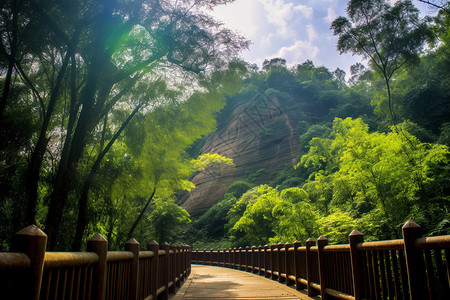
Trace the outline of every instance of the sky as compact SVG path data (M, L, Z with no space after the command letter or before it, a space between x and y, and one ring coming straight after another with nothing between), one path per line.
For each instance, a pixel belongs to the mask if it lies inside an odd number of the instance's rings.
M288 67L310 60L317 66L326 66L331 72L338 68L342 69L349 75L351 65L357 62L363 62L361 56L354 56L350 53L341 55L336 49L337 38L330 29L331 22L339 16L345 16L345 10L348 0L237 0L233 3L217 7L213 13L217 19L223 21L225 26L239 33L251 41L250 49L242 51L242 58L251 63L256 63L260 68L264 59L279 57L286 59ZM417 1L412 2L424 13L430 12L429 8L424 4Z

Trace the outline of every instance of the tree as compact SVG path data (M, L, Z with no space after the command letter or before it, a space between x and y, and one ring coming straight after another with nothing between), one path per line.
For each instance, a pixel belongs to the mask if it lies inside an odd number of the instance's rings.
M270 59L265 59L262 65L262 69L266 71L268 71L273 68L286 69L286 60L282 58L274 58Z
M396 71L418 58L418 54L429 34L427 23L419 19L419 12L409 0L396 1L394 7L384 0L353 0L348 3L346 12L350 19L339 17L333 21L331 27L338 38L337 48L341 53L350 52L361 55L370 60L373 68L380 73L383 78L386 87L389 116L393 125L397 124L392 101L391 80Z
M317 210L310 202L308 193L304 190L299 188L289 188L281 191L280 198L282 201L274 210L279 218L275 228L276 236L270 239L270 241L275 243L279 242L294 241L305 241L309 238L314 238L318 236L319 230L318 221L320 216Z
M191 221L187 212L175 203L174 204L174 199L156 199L154 202L154 208L149 217L149 222L151 225L150 231L154 232L153 233L154 239L160 243L166 242L170 243L174 243L175 235L181 226L190 223Z
M234 57L247 42L222 26L204 12L216 5L229 3L233 0L209 1L64 1L60 2L27 0L19 5L17 0L7 1L1 17L2 42L1 61L6 70L10 70L3 85L1 112L2 117L12 110L12 99L19 87L10 79L19 73L23 84L27 89L27 96L35 99L34 112L39 122L38 133L32 136L28 168L23 179L27 201L27 222L43 221L36 219L36 212L43 198L48 199L48 213L45 220L50 249L55 247L64 209L72 202L76 202L83 185L95 171L91 150L96 149L99 164L105 155L100 145L106 145L114 140L105 140L101 130L110 126L120 128L122 124L111 124L103 120L111 120L112 111L126 111L130 114L137 110L150 110L159 104L160 96L185 100L196 86L203 72L208 72ZM187 87L180 84L187 75L194 84ZM162 92L157 86L162 82L171 87ZM53 157L49 171L47 154ZM50 174L51 180L43 180L43 174ZM171 90L171 95L166 94L167 90Z
M275 234L274 230L277 219L273 209L282 202L279 197L279 193L277 190L266 185L262 185L251 190L243 195L241 199L236 203L235 208L242 201L250 196L251 196L243 214L230 230L231 241L237 246L256 245L262 245L268 243L270 238L274 236Z
M436 224L446 218L446 209L448 198L445 194L446 184L439 180L443 188L431 190L432 182L440 177L435 174L438 169L446 173L444 165L448 165L449 149L442 145L430 145L421 142L407 132L405 124L399 124L401 132L392 131L386 134L378 132L369 133L368 126L360 119L353 120L349 118L344 120L336 118L334 122L333 131L328 138L315 138L310 142L311 146L308 154L302 156L300 164L305 165L314 165L321 169L312 174L304 189L309 193L311 201L319 207L320 199L326 199L330 209L323 214L327 216L334 213L333 209L337 208L357 221L369 220L374 223L370 227L374 230L367 235L378 235L377 238L392 238L398 236L398 227L408 219L422 211L427 211L426 207L433 207L433 215L438 217L431 222ZM403 139L406 134L408 139Z

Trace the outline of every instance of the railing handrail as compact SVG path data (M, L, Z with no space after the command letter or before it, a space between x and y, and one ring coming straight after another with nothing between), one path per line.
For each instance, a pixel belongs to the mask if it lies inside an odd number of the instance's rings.
M79 252L46 252L44 258L44 269L56 268L71 267L75 267L94 264L98 262L99 258L96 253L88 252L81 253Z
M191 248L186 245L169 245L165 243L160 245L154 241L148 244L149 251L140 251L140 244L132 238L125 246L125 251L108 251L107 240L102 236L97 234L88 241L87 252L46 252L46 235L33 224L19 232L13 247L16 252L0 253L0 289L2 293L2 299L40 299L63 298L110 300L119 299L145 299L167 298L167 293L174 293L184 280L189 276L191 268Z
M24 269L29 267L31 263L31 261L27 254L21 253L15 253L11 252L7 253L1 253L0 251L0 269L10 269L8 270L17 269Z
M398 299L406 297L412 299L427 299L433 295L433 299L450 294L449 282L450 272L446 265L450 260L450 235L427 237L420 237L420 226L409 220L403 227L403 239L364 242L362 234L354 230L349 236L349 244L328 245L328 240L324 237L320 237L317 242L309 238L305 246L301 246L300 242L281 244L274 244L262 246L242 247L224 250L198 250L192 251L192 263L218 265L253 272L279 281L288 285L294 285L298 289L306 289L309 296L319 295L326 300L330 295L339 299L353 300L386 298L393 299Z

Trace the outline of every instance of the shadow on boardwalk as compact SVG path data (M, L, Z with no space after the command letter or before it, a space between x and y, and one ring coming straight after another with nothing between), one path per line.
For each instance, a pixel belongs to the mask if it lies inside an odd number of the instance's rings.
M192 265L192 271L190 276L176 294L168 298L172 300L221 299L319 299L308 297L303 293L272 280L250 273L226 268L200 265Z

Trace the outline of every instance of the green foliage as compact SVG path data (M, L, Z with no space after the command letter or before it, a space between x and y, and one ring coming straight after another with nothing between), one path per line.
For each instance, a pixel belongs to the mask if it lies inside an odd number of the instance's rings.
M270 242L276 243L281 242L305 241L311 237L317 237L319 233L319 223L320 215L316 208L311 204L308 198L308 194L304 190L297 188L283 190L280 197L283 202L278 207L274 208L278 216L278 221L275 228L276 236L270 239Z
M361 55L369 60L374 70L382 76L386 85L387 98L386 96L388 110L391 121L395 126L396 122L390 87L390 82L396 72L404 65L418 60L418 55L425 41L431 34L427 23L419 18L419 12L409 0L397 1L392 7L386 0L352 0L348 2L346 11L349 18L339 17L333 21L331 27L338 38L337 48L341 53L350 52Z
M206 153L201 155L196 159L192 161L193 166L194 170L199 171L204 171L207 169L213 169L217 171L218 170L225 166L232 166L233 164L233 160L229 158L227 158L218 154L212 154Z
M157 242L161 244L164 242L173 243L176 241L174 239L176 234L180 229L184 225L190 223L191 221L187 212L176 204L175 205L174 199L156 199L154 202L154 208L150 215L148 219L150 226L149 230L152 234Z
M274 233L274 228L276 221L276 216L274 213L274 209L281 201L278 196L278 191L264 184L263 186L257 187L244 194L241 198L230 211L230 221L234 220L236 215L240 215L240 213L244 208L245 203L245 209L242 215L234 224L230 231L230 238L234 246L258 245L262 245L268 242L269 238L273 237Z
M264 168L251 172L247 172L247 180L250 182L255 182L258 178L259 177L264 174L266 170Z
M438 198L443 199L447 198L444 191L435 190L423 198L425 191L424 183L433 180L436 176L428 174L429 165L448 165L448 147L440 145L432 145L421 143L413 136L409 135L404 126L400 127L401 133L393 132L385 134L377 132L369 133L368 126L359 119L355 120L349 119L335 119L333 131L327 139L314 138L311 142L310 152L302 157L300 164L306 166L318 166L321 170L313 174L304 188L317 203L323 202L338 208L356 208L358 204L365 203L369 206L378 208L380 213L380 222L385 224L383 230L386 238L395 236L399 225L403 223L417 211L421 211L424 202L430 205ZM360 215L355 211L358 217L364 218L365 214ZM318 192L312 191L320 188Z
M358 227L357 222L351 217L349 213L344 212L338 209L334 209L328 216L323 217L318 220L320 234L326 236L330 244L348 244L348 236L352 231Z

